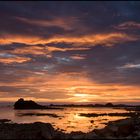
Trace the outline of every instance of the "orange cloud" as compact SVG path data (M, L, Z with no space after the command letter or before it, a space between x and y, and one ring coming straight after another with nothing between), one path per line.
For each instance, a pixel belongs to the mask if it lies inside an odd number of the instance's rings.
M42 55L46 54L46 49L42 47L36 46L26 46L28 47L16 48L15 50L11 51L11 53L18 54L31 54L38 55Z
M33 36L35 37L29 36L19 35L15 35L5 34L1 36L0 37L0 45L2 45L11 44L16 42L17 43L24 43L29 45L33 45L41 43L40 41L42 40L38 37Z
M24 43L30 45L44 44L53 43L61 43L72 44L76 46L74 47L79 47L81 45L98 45L98 44L107 46L111 46L117 43L119 43L131 41L135 41L139 39L138 37L122 33L107 33L105 34L93 34L81 36L77 36L73 37L69 36L58 36L50 38L45 38L29 36L13 35L4 35L4 36L0 38L0 44L10 44L14 42L20 43Z
M69 58L71 58L75 60L81 60L85 59L85 56L81 55L74 55Z
M31 60L31 58L24 57L14 56L16 55L6 54L7 53L3 54L4 53L1 54L0 55L0 63L8 64L13 63L23 63Z
M65 48L61 48L52 46L48 46L47 49L48 52L51 53L56 51L60 51L64 52L67 51L80 50L89 50L91 48L87 47L77 47Z
M17 54L15 55L21 54L25 54L40 55L46 55L48 57L52 57L52 53L55 52L59 51L62 52L68 51L79 50L88 50L91 48L87 47L76 47L66 48L62 48L51 46L46 46L44 47L40 46L42 47L38 46L28 46L24 47L16 48L13 50L7 50L1 51L2 53ZM79 56L76 55L71 57L73 59L78 59L76 60L84 59L84 58L83 56Z
M95 103L100 102L104 103L105 102L129 102L127 101L136 102L139 98L140 100L140 95L139 90L140 92L140 87L138 86L134 86L111 84L98 84L95 82L88 79L86 73L63 73L55 75L50 75L46 72L42 71L41 75L39 74L34 73L30 74L30 77L26 77L21 80L17 81L12 81L14 82L8 84L8 86L10 86L18 88L22 87L22 88L27 91L24 92L24 97L28 99L28 98L40 101L57 102L87 102ZM12 100L15 98L18 99L17 95L13 94L9 93L4 94L5 93L0 92L2 97L3 94L3 99L1 96L0 100L2 100L6 99L6 96ZM5 83L0 82L0 86L5 86ZM22 95L18 93L18 95L20 95L21 96Z
M102 45L111 46L117 43L120 43L130 41L134 41L138 39L137 37L131 36L126 34L120 33L110 33L106 34L102 34L88 35L77 37L58 37L50 38L48 41L48 43L71 43L79 46L80 45L96 45L100 44Z

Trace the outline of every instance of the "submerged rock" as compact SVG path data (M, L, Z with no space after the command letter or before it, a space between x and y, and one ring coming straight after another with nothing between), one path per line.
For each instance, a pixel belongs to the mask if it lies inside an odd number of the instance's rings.
M20 113L16 115L19 116L48 116L51 117L57 118L61 117L57 115L52 113Z

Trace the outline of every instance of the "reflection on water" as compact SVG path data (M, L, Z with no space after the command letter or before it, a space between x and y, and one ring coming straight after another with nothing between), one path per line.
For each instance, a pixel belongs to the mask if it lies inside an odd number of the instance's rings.
M40 122L51 123L56 129L60 129L66 132L77 131L87 132L94 129L99 129L105 127L105 126L108 121L112 121L125 118L127 117L109 116L90 117L79 116L80 113L99 113L97 114L104 113L117 113L128 112L125 110L121 109L103 108L89 108L85 107L79 108L72 108L68 107L63 110L15 110L9 107L4 107L6 108L0 108L1 116L0 114L0 119L9 119L17 123L30 123L40 121ZM60 117L53 117L50 115L20 115L22 114L55 114Z

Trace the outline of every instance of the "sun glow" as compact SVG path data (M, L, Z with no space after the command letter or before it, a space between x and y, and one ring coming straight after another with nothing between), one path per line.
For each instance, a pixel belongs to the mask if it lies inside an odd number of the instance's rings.
M88 96L88 94L83 94L77 93L73 95L76 97L82 97L83 98Z

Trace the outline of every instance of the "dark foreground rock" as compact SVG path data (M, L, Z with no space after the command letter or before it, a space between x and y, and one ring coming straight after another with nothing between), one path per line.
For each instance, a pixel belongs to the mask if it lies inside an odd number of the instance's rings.
M54 137L55 131L51 124L46 124L38 122L31 124L6 124L8 123L4 124L0 124L0 139L43 139L41 138L52 139Z
M87 133L79 132L72 132L69 134L59 131L54 129L51 124L47 123L35 122L36 123L26 124L19 124L13 123L15 124L9 123L0 123L0 139L139 139L140 137L140 118L138 117L132 117L134 118L130 118L122 120L111 122L109 122L107 126L104 128L99 130L95 129L92 131Z
M31 100L27 101L29 100L26 101L22 98L19 99L19 100L15 102L14 107L14 109L63 109L61 108L54 107L48 106L46 106L40 105L35 102Z
M99 138L112 139L139 139L140 137L140 118L136 116L135 117L122 120L115 121L113 122L109 122L107 126L104 128L100 130L94 130L91 132L93 132L97 133L95 134L101 137Z

